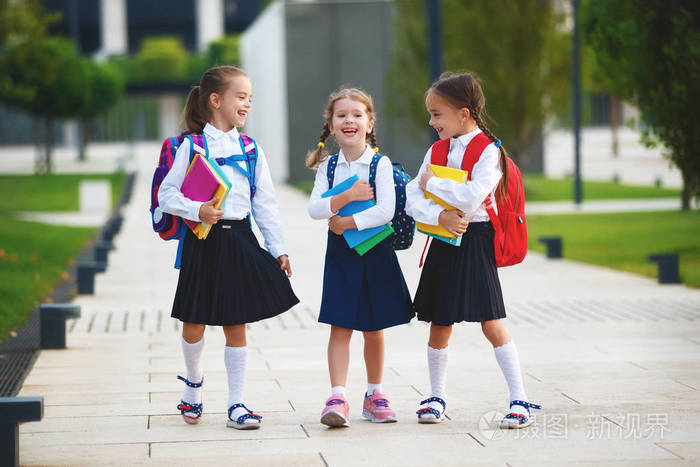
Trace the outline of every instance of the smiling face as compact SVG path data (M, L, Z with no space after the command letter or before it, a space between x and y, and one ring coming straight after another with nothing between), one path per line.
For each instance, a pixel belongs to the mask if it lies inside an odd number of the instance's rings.
M425 102L426 108L430 116L429 125L433 127L437 132L440 138L443 139L460 136L469 132L470 124L470 119L469 112L466 108L462 109L458 109L437 93L432 91L427 94Z
M210 103L212 107L213 118L221 127L215 124L219 128L225 130L226 128L241 127L245 124L246 119L252 105L252 86L249 78L246 75L240 74L229 78L229 85L222 94L214 93L210 94Z
M329 125L330 132L346 154L351 149L358 150L365 147L367 135L371 133L374 123L368 114L366 105L359 101L349 98L343 98L336 101L333 107L333 111Z

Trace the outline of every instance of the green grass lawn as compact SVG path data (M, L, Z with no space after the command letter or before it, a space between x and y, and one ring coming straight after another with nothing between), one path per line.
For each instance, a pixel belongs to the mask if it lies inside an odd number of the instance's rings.
M33 310L51 291L69 265L96 233L97 228L81 228L51 225L19 220L13 216L13 211L23 210L50 211L77 211L79 207L79 181L84 180L106 179L112 183L113 202L117 201L123 187L125 173L100 175L0 175L0 214L3 218L0 229L0 343L6 339L11 331L24 323Z
M652 186L627 185L613 182L604 182L584 181L582 188L584 200L620 199L680 197L680 190L663 188ZM546 178L541 175L524 174L525 197L526 202L537 201L571 201L573 197L573 179L558 179Z
M679 254L681 282L694 287L700 287L700 212L663 211L659 212L562 215L533 215L528 217L529 248L534 251L545 252L545 246L537 241L539 236L560 235L563 240L563 254L565 258L599 265L652 277L657 277L658 264L647 262L647 255L651 253L675 252Z
M627 185L611 182L603 182L583 181L583 192L584 200L619 199L680 197L680 190L660 188L653 186L645 186ZM538 175L525 174L524 179L526 202L539 201L571 201L573 197L573 181L569 179L553 179ZM300 180L291 184L309 195L313 188L313 180Z
M79 183L83 180L106 180L112 183L112 200L116 205L126 174L122 172L117 172L112 174L62 174L40 175L0 175L0 212L7 211L79 211Z

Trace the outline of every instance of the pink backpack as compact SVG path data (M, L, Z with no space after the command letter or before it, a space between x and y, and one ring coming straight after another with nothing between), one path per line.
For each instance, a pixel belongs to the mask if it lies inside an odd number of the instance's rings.
M177 150L185 139L189 138L191 142L189 158L190 163L196 153L208 158L208 149L206 138L200 134L191 134L188 130L176 137L169 137L162 143L158 164L154 172L152 181L150 210L153 230L164 240L181 240L184 236L188 227L181 217L164 212L159 206L158 191L165 177L172 167L175 159ZM250 186L250 193L251 201L255 194L255 169L257 161L257 145L253 139L245 135L240 135L242 154L216 159L218 165L230 165L237 169L248 179ZM179 243L175 267L179 268L181 254L182 242ZM238 163L239 161L245 163L245 170Z

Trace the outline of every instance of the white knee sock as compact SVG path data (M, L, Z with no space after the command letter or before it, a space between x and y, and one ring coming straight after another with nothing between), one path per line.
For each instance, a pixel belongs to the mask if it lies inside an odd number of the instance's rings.
M198 383L202 381L201 355L204 345L204 337L195 343L190 344L182 338L182 347L186 370L186 378L193 383ZM201 387L197 388L185 387L182 400L195 404L201 403Z
M229 396L227 409L234 404L243 402L242 398L244 385L247 355L247 346L235 347L225 346L225 362L228 378L229 392ZM238 417L247 413L244 408L239 407L232 411L230 418L235 421ZM258 423L255 420L247 419L244 423Z
M429 373L431 385L431 397L438 397L446 401L446 377L448 357L448 347L441 349L437 349L427 346L427 356L429 369ZM441 412L445 409L439 402L430 402L429 406Z
M510 396L510 400L517 400L528 401L527 396L525 392L517 349L512 340L507 343L498 347L494 347L495 356L506 380L509 388ZM527 414L527 410L523 407L519 405L515 405L509 410L516 413Z

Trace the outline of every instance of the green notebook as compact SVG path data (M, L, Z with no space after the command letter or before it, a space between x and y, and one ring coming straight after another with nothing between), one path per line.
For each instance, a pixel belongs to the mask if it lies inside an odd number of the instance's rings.
M384 229L378 233L361 243L354 247L355 251L361 256L371 249L383 240L394 233L394 229L392 228L390 224L386 224Z

